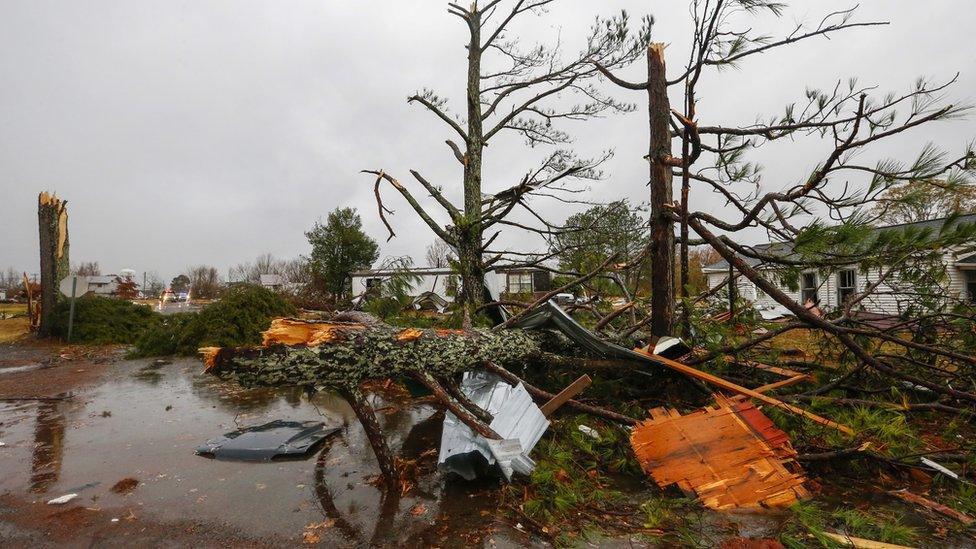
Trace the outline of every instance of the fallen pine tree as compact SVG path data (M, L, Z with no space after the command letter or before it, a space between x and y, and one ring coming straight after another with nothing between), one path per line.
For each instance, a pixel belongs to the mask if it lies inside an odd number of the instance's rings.
M476 433L488 439L502 438L490 427L491 415L468 399L460 390L457 381L462 372L487 369L513 385L522 382L533 397L545 401L555 396L522 381L505 367L537 360L544 356L546 333L521 330L466 330L399 328L377 321L367 314L340 316L331 321L310 321L294 319L276 319L265 333L261 347L219 348L201 348L208 373L246 386L298 386L318 390L335 390L348 401L364 428L388 487L396 489L399 477L395 459L386 442L374 411L360 388L364 382L402 378L412 378L427 387L436 399ZM622 423L633 424L635 419L606 409L571 400L565 403L584 412Z

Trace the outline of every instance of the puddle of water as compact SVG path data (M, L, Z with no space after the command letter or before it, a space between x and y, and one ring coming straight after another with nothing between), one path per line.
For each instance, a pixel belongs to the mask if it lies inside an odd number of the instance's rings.
M480 510L494 511L496 480L482 485L445 482L433 467L440 434L441 415L425 404L391 407L376 396L375 407L388 410L378 415L392 449L407 459L419 459L421 471L415 488L404 497L381 499L381 492L369 483L379 471L360 425L344 400L328 392L308 396L299 389L247 389L200 374L200 362L183 358L167 364L133 360L116 364L107 381L68 400L0 404L0 476L0 491L24 494L41 502L73 491L78 493L80 505L125 509L160 520L193 520L223 524L254 536L276 535L299 540L306 525L335 519L335 526L319 532L324 542L394 544L452 535L454 526L463 530L487 526ZM320 421L343 430L308 460L253 463L219 461L194 455L194 448L209 439L244 426L264 423L275 419ZM113 493L109 488L125 477L138 478L140 485L127 495Z

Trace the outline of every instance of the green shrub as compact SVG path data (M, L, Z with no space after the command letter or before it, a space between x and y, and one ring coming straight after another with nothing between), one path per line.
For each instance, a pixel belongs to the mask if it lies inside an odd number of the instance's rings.
M174 354L191 355L196 353L199 347L214 346L237 346L261 343L261 332L268 328L273 318L294 315L297 310L280 295L258 286L244 285L234 287L224 293L220 300L205 307L198 313L179 313L162 317L154 328L145 332L136 343L136 356L170 355Z
M131 344L138 340L150 327L155 326L161 315L153 312L149 306L134 304L126 300L89 295L76 299L72 342L95 344ZM65 299L58 302L54 318L53 335L67 338L70 301Z

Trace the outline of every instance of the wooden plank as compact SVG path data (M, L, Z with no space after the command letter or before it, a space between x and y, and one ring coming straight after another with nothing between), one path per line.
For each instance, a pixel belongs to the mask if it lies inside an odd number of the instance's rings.
M769 365L754 361L745 361L737 360L732 357L727 355L726 360L737 365L753 368L777 374L784 377L791 377L804 374L800 372L786 368Z
M922 506L954 519L968 526L976 521L973 517L960 512L947 506L913 493L906 490L899 490L897 491L889 491L888 493L905 501Z
M655 361L677 371L724 389L756 399L767 404L806 418L819 424L833 428L850 435L854 435L854 430L845 425L840 424L774 398L763 394L678 362L646 351L638 348L634 351L646 355Z
M589 376L584 374L556 395L542 406L541 411L547 418L557 409L582 391L590 385L592 380Z
M752 390L758 393L765 393L780 388L792 385L804 381L809 380L811 376L807 374L799 374L799 375L758 387Z
M853 547L856 549L914 549L911 547L870 540L847 535L828 532L822 532L827 536L847 547Z

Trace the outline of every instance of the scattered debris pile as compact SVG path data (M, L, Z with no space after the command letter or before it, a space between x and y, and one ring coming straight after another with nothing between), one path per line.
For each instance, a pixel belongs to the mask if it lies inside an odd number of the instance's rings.
M438 462L441 469L469 480L493 470L510 479L513 473L530 474L536 465L528 455L550 425L548 417L562 404L633 428L631 444L641 466L660 486L676 485L713 509L784 508L808 496L790 441L749 399L765 404L846 433L852 429L764 394L768 390L808 379L807 375L776 367L753 366L782 376L786 379L751 390L675 360L692 350L676 338L660 338L651 349L629 349L600 337L577 322L551 300L535 310L523 314L511 329L463 330L397 328L362 313L339 315L330 322L277 318L264 333L261 347L201 348L209 373L247 385L288 385L335 390L345 397L359 417L390 488L396 487L397 467L370 404L359 389L364 382L395 379L419 381L446 410ZM535 388L505 367L530 363L547 353L551 337L541 330L557 329L588 355L617 360L638 372L651 373L645 366L671 370L736 394L733 398L715 395L716 406L682 416L676 410L651 409L651 418L641 423L631 417L572 399L591 382L585 375L556 395Z

